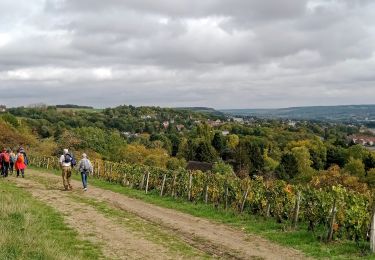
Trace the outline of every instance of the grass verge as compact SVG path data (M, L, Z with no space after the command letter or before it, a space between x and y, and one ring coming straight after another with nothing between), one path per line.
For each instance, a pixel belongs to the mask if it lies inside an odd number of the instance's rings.
M217 222L224 223L252 234L256 234L281 245L291 247L301 251L307 255L315 258L324 259L375 259L374 255L369 254L368 245L364 244L359 245L352 241L338 241L327 244L319 241L312 233L307 231L307 227L301 224L298 230L293 231L286 228L288 225L284 223L278 224L274 219L266 219L262 217L248 214L239 214L231 210L226 211L203 203L193 203L180 199L176 199L169 197L160 197L158 193L150 192L146 194L142 191L133 189L99 179L89 178L89 185L105 189L163 207L173 209L196 216L212 220ZM79 175L73 175L74 179L80 180ZM48 171L56 174L60 175L60 171ZM47 172L45 169L37 169L40 171Z
M62 215L35 199L27 192L17 187L6 180L0 178L0 259L102 259L103 257L99 248L87 241L79 239L75 231L65 225Z

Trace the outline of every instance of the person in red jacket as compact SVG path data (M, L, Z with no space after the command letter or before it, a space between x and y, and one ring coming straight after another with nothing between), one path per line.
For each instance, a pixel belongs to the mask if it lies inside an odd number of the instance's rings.
M1 167L2 175L3 177L7 177L8 175L10 164L10 155L5 148L1 151L3 152L0 154Z
M27 157L25 152L23 148L20 148L18 152L16 157L15 168L17 172L17 176L18 178L21 172L22 178L24 178L25 170L27 163Z

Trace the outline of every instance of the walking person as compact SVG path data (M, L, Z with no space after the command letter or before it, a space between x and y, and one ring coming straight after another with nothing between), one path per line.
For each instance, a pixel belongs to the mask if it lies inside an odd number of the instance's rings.
M88 181L87 183L88 175L93 173L93 167L91 161L88 159L86 154L84 153L82 154L82 158L80 161L78 165L79 167L79 172L81 173L81 177L84 191L88 191L87 190Z
M1 165L2 175L3 177L7 177L8 175L10 164L10 156L7 150L5 148L1 151L3 152L0 154Z
M16 156L15 168L17 172L17 177L19 177L21 172L22 179L23 177L24 179L25 171L26 167L28 163L28 160L25 152L23 148L20 148Z
M73 167L75 166L75 161L73 155L70 154L68 150L69 149L65 149L64 148L63 153L60 157L60 160L59 160L62 171L63 185L65 190L72 190L73 188L71 184L71 180L72 168Z
M16 157L15 153L11 150L9 150L10 160L10 164L9 171L12 175L14 171L14 166L16 162Z

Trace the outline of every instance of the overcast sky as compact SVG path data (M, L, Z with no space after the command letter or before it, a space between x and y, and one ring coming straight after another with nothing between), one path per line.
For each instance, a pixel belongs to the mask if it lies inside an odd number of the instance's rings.
M0 0L0 103L10 106L26 105L34 103L61 104L69 103L105 107L123 104L172 106L206 106L218 108L256 108L316 105L359 104L375 103L375 1L370 0L42 0Z

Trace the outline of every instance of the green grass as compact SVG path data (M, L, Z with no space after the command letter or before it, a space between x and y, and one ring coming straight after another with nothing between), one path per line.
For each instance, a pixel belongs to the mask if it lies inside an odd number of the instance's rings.
M294 248L303 252L307 255L317 258L342 259L375 259L375 255L369 254L368 245L364 244L358 245L352 241L333 242L328 244L319 241L312 233L307 231L307 227L302 224L298 230L292 231L288 229L289 224L278 224L274 219L266 219L262 217L248 214L239 214L229 210L217 209L212 206L201 203L192 203L184 200L167 197L160 197L158 193L150 192L146 195L144 192L101 180L90 178L88 184L101 188L109 190L156 205L176 210L193 215L229 225L249 233L256 234L282 245ZM81 178L77 175L73 175L73 178L78 180Z
M87 241L78 239L78 234L64 223L63 216L50 207L45 205L35 199L27 192L19 188L5 180L0 179L0 259L103 259L100 248Z

